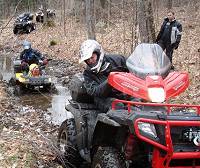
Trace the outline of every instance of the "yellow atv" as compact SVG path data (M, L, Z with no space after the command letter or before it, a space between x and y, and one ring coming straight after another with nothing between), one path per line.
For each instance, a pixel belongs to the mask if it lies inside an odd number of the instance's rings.
M11 78L9 82L10 84L10 85L14 86L14 94L19 95L21 95L24 91L29 90L41 90L41 89L52 92L55 88L50 76L45 74L45 65L41 64L42 63L36 64L34 63L29 65L29 70L28 72L22 71L21 60L18 59L14 61L14 77Z

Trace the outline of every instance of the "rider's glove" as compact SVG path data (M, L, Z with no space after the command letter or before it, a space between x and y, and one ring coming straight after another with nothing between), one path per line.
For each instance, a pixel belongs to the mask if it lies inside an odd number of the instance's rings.
M175 50L178 49L179 43L177 43L177 42L173 44L173 47Z
M48 64L48 60L46 59L43 60L43 65L47 65Z
M21 66L26 66L28 63L24 61L22 61L21 64Z

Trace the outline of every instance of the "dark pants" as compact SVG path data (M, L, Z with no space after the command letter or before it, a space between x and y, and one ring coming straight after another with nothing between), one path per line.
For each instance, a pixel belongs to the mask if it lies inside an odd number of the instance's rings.
M163 42L158 42L158 46L159 44L163 50L163 51L166 50L166 54L168 57L172 65L172 57L174 48L173 47L171 44L167 44Z
M21 66L22 72L24 72L28 73L29 71L29 64L24 62L23 62Z
M97 107L102 113L106 113L111 107L112 101L115 99L113 98L109 98L111 97L107 98L103 98L95 97L94 100L94 102Z

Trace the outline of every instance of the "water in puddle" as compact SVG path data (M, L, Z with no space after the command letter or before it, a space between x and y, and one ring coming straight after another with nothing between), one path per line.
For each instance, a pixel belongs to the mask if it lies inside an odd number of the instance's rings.
M53 96L52 98L51 107L47 109L51 115L48 118L49 121L56 125L60 125L65 119L72 117L72 114L70 112L66 111L65 107L69 102L66 100L70 99L70 95L68 89L60 85L57 85L56 87L58 91L58 94Z
M34 108L35 109L40 109L47 112L45 116L44 116L46 120L51 123L56 125L60 125L65 119L70 117L73 115L65 110L65 105L69 102L67 101L70 97L70 95L68 89L56 83L56 87L58 91L58 94L54 94L54 95L47 93L38 92L34 93L28 93L23 95L19 97L22 108L26 108L26 111L30 111ZM0 76L0 80L4 80L8 82L10 78L14 75L13 68L13 66L11 56L3 55L1 55L0 60ZM55 81L56 81L55 77L53 77Z
M10 79L13 74L13 69L12 60L10 56L4 56L0 55L0 71L1 69L0 74L0 78L1 78L0 80L3 80L8 81Z

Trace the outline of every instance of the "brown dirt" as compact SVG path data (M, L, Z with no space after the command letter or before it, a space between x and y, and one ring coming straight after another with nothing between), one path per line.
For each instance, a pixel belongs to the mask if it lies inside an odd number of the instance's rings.
M56 149L54 140L56 136L57 128L51 126L47 124L41 119L42 112L34 109L31 113L21 114L17 111L17 105L14 99L7 94L6 89L6 84L1 82L0 85L0 160L0 168L4 168L17 167L21 168L30 167L38 167L42 165L45 167L55 167L59 166L54 163ZM77 23L72 19L68 19L67 22L66 32L64 34L63 26L55 25L57 26L52 28L42 27L39 23L37 26L37 30L27 35L14 36L12 32L12 22L10 25L11 29L5 29L1 35L0 33L0 52L3 51L15 53L22 51L21 42L25 39L29 40L33 43L33 48L36 48L52 57L62 59L69 60L78 66L84 67L84 65L78 65L78 54L80 43L86 39L86 33L84 27L81 23ZM199 20L200 16L195 11L191 13L191 9L183 8L185 9L175 9L178 19L182 22L184 31L183 32L183 37L179 49L174 52L174 61L176 69L189 72L191 84L188 90L172 102L189 103L200 104L200 50L199 43L200 31L199 33L200 25ZM115 52L128 55L129 52L125 52L124 44L122 41L123 25L119 23L117 27L109 27L103 30L105 34L97 33L97 39L109 53ZM158 30L163 19L164 15L161 15L157 21ZM54 46L49 46L52 39L58 43ZM127 37L127 42L130 42L130 37ZM130 44L126 48L130 49Z

